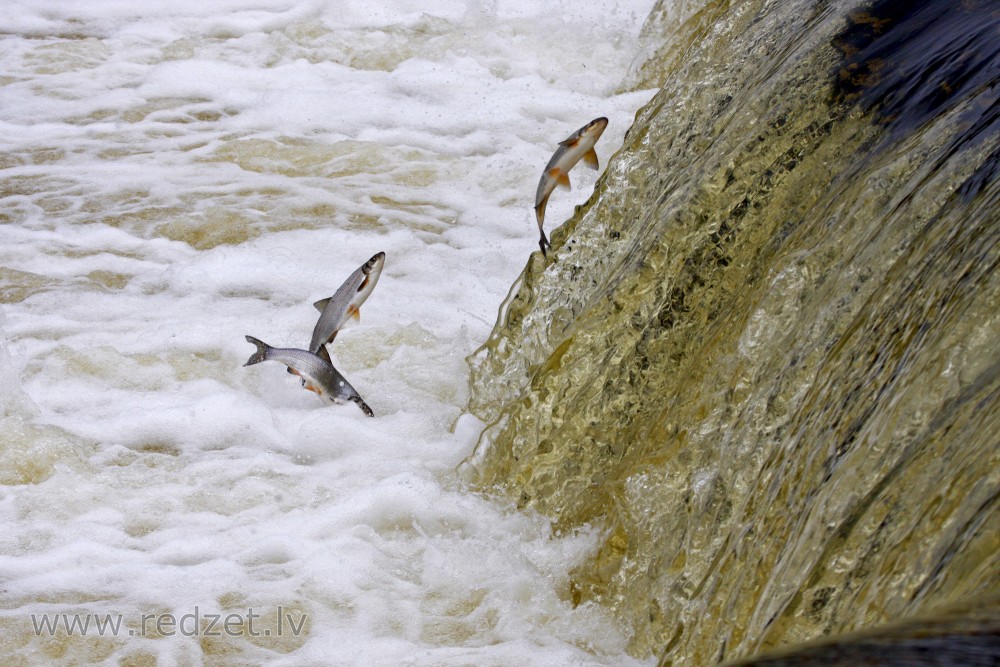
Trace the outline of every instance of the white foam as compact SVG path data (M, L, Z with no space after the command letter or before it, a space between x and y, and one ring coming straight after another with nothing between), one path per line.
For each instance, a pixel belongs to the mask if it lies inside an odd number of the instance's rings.
M257 0L67 3L14 0L0 17L5 83L0 89L0 181L6 219L0 227L0 417L6 433L0 502L4 623L30 634L30 613L121 613L134 630L142 613L228 613L281 606L310 617L305 637L226 639L249 662L280 664L628 664L627 635L600 606L570 604L570 572L595 549L600 527L555 539L546 521L466 490L452 471L473 446L482 424L460 412L467 397L465 357L486 338L507 289L538 244L532 202L540 171L560 141L596 115L611 119L597 150L603 167L650 91L615 95L651 0L561 2L306 2ZM306 346L317 315L311 302L330 295L349 273L379 249L387 253L386 268L357 325L344 330L332 347L333 360L377 414L369 420L354 404L326 405L275 362L242 367L253 349L244 334L281 346ZM105 654L110 663L141 651L175 663L198 661L204 646L194 637L120 639ZM586 199L598 175L581 168L573 171L574 191L554 194L546 212L549 231ZM91 655L92 643L76 636L65 643L70 660ZM43 659L43 638L17 644L30 661Z

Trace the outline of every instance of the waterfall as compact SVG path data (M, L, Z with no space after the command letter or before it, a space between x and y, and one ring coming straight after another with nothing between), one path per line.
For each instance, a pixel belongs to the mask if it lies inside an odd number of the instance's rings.
M631 632L631 653L660 655L661 664L702 665L926 614L969 600L994 599L1000 586L1000 203L1000 16L991 2L732 1L680 4L667 0L655 8L643 32L645 59L636 63L626 86L658 85L660 91L642 108L590 200L553 233L549 258L533 255L500 310L497 326L472 357L469 410L488 423L473 454L458 469L467 479L551 518L556 535L595 525L603 530L600 549L571 575L571 600L606 605Z

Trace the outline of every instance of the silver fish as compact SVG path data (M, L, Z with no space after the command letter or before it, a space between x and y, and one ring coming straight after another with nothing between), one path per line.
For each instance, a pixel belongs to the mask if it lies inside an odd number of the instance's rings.
M599 166L598 158L594 146L607 126L608 120L604 117L599 117L578 130L562 142L544 169L536 194L535 211L540 234L539 244L544 256L546 249L551 246L543 230L543 221L548 198L557 185L570 189L568 173L581 159L593 169L597 170Z
M254 337L247 335L246 340L258 348L243 366L253 365L263 361L274 360L287 366L290 372L300 377L304 387L320 396L338 404L347 401L355 402L368 417L373 417L374 413L357 392L327 359L309 351L290 348L274 348Z
M330 356L325 346L333 341L341 329L352 319L356 321L360 319L360 308L376 286L384 265L385 253L379 252L351 274L331 297L315 302L314 305L321 314L314 328L309 350L330 362Z

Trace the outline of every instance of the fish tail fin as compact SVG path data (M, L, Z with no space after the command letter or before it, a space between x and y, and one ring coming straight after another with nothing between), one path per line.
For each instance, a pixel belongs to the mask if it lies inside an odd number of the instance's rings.
M247 341L254 344L257 348L256 352L252 354L244 366L247 366L259 363L266 360L268 357L268 352L271 348L265 343L258 339L248 335L245 336Z
M539 245L544 257L547 257L547 248L551 248L551 244L548 239L544 232L540 230L540 235Z
M347 399L357 404L367 417L374 417L374 413L368 405L364 401L359 395L355 394Z

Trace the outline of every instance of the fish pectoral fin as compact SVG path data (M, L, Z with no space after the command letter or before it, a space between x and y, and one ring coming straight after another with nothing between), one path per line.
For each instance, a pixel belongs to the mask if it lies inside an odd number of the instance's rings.
M314 306L318 311L322 312L330 301L332 297L329 297L324 299L314 302Z
M593 148L583 156L583 162L591 168L595 170L599 169L599 162L598 157L595 150Z

